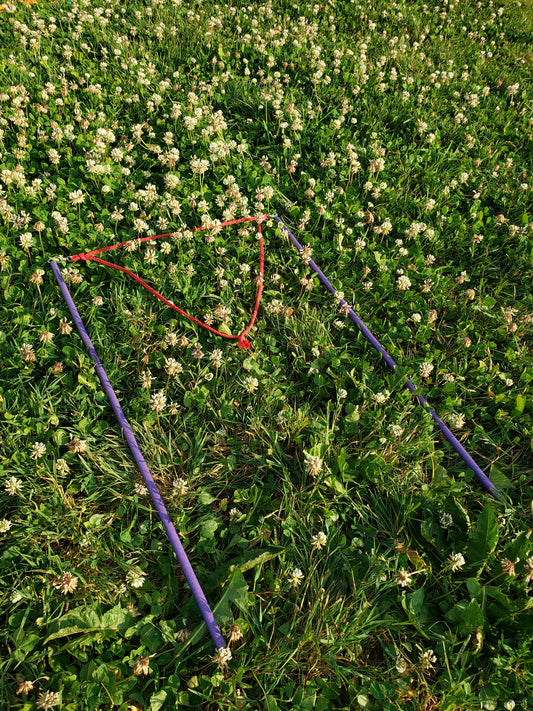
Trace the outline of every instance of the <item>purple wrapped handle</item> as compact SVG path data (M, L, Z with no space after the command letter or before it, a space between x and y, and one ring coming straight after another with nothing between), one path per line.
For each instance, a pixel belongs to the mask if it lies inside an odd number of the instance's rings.
M178 560L217 650L226 647L225 641L204 593L196 576L162 499L154 480L142 455L133 433L102 364L61 274L59 267L54 260L50 260L50 264L78 331L95 365L96 371L110 402L116 417L121 427L135 462L142 475L171 545Z
M485 474L434 410L430 409L428 402L421 394L415 394L416 399L421 406L425 407L444 436L463 460L474 473L482 485L490 495L499 500L501 496L499 491ZM396 363L344 299L341 299L340 304L349 308L348 316L358 327L367 340L381 355L393 372L396 367ZM335 295L336 291L330 282L313 260L309 260L309 265L317 275L320 281L330 293ZM286 232L291 241L301 253L303 248L288 228L277 215L271 215ZM416 393L417 389L410 379L406 377L404 384L412 393Z

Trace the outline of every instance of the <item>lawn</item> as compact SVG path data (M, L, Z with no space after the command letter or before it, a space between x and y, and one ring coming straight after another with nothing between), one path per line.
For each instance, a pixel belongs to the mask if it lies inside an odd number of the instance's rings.
M0 708L12 711L153 711L190 708L280 711L533 709L533 427L533 6L530 0L426 3L331 0L308 5L283 0L225 5L208 0L93 3L89 0L0 4ZM119 424L58 282L65 282L216 620L223 644L210 635L149 494L152 485L129 452L127 431ZM451 443L455 439L492 483L490 491ZM360 319L388 354L384 359L354 321Z

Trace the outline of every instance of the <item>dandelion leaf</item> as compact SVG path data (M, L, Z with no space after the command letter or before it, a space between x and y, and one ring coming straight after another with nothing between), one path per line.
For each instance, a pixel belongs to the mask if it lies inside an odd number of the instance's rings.
M484 508L479 517L476 526L475 531L471 534L467 550L467 558L468 564L481 571L485 565L489 556L494 552L498 539L498 525L496 515L491 505L487 504Z

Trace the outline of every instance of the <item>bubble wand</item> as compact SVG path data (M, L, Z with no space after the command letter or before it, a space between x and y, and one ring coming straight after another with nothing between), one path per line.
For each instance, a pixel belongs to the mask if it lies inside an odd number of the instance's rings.
M91 340L66 284L56 261L50 260L50 265L78 331L95 365L95 369L109 400L137 466L142 475L170 543L179 562L217 650L226 647L225 642L206 597L196 576L162 499L158 489L142 454L129 424L103 366Z
M407 376L403 383L411 393L415 394L415 399L430 414L440 431L469 468L473 471L481 484L490 495L497 500L501 500L501 494L434 410L430 408L429 404L421 394L417 394L417 388ZM346 308L348 316L354 322L368 342L376 349L393 372L395 371L397 364L344 299L340 299L340 305ZM320 281L330 293L337 294L335 289L322 271L311 258L306 262L317 275ZM271 215L286 232L290 240L302 255L304 249L278 215Z

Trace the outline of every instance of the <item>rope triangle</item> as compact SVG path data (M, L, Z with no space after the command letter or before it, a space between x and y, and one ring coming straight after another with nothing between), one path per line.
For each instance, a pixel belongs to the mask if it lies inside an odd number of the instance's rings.
M171 237L174 233L166 233L155 236L126 241L87 252L70 256L70 261L91 261L122 272L127 274L167 306L193 322L218 336L237 341L238 348L250 349L251 343L246 337L253 327L257 316L263 288L264 276L264 248L261 227L261 223L268 216L264 215L258 217L247 217L229 221L210 226L196 228L190 231L197 232L252 221L257 221L258 237L260 252L260 259L259 276L255 302L253 312L248 326L239 334L227 334L210 326L178 307L131 270L103 259L95 255L122 247L134 241L140 243L166 237Z

